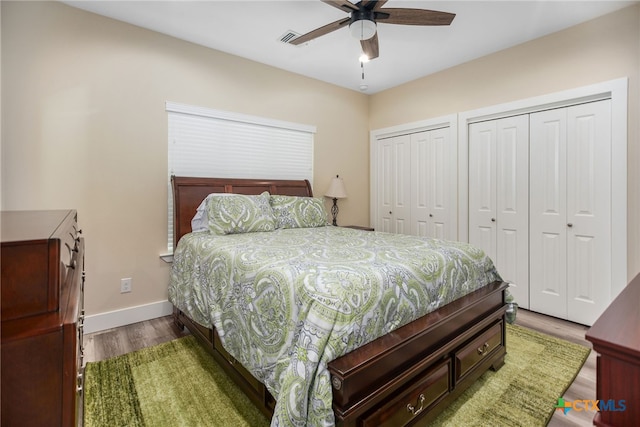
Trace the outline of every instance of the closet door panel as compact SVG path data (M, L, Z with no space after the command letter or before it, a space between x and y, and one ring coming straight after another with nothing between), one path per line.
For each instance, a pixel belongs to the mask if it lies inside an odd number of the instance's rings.
M393 138L390 138L378 141L377 148L377 196L378 204L377 208L378 216L376 226L376 230L387 232L392 232L392 214L394 206L394 153Z
M530 265L530 306L532 310L563 318L567 318L567 286L566 282L567 244L566 200L567 194L566 174L567 154L566 127L567 115L566 108L541 112L530 115Z
M430 208L429 201L430 196L429 191L430 146L428 132L425 131L411 135L411 173L412 197L411 218L412 222L411 229L412 234L420 236L430 236L429 212Z
M451 203L451 197L452 193L451 182L449 175L451 160L451 144L449 140L449 134L450 130L447 128L440 129L429 131L429 151L430 155L429 170L429 192L430 196L429 200L430 210L429 214L430 232L431 237L442 239L449 239L454 240L454 236Z
M411 182L410 171L410 140L409 135L395 137L379 140L377 147L377 190L378 198L376 229L385 232L410 234L410 229L411 192L410 187Z
M568 319L590 325L602 313L611 299L610 290L611 264L610 260L611 248L610 226L611 220L610 204L611 174L611 145L610 100L596 102L568 108L567 145L568 145L567 174L568 197L567 202L567 222L571 225L568 229Z
M514 284L518 273L519 260L517 258L519 244L518 239L518 230L501 229L497 236L497 250L499 263L496 267L504 281L510 282L509 292L511 292L519 306L523 308L528 308L528 288L522 293L518 292L518 286Z
M412 228L411 233L417 235L445 239L454 239L451 229L453 225L450 206L451 190L449 175L451 161L450 156L451 151L449 137L450 128L443 128L416 133L411 135L411 163L412 207L411 212Z
M394 193L392 214L394 233L411 234L411 225L410 221L411 207L411 166L410 159L411 153L410 138L409 134L393 138L394 150Z
M469 124L469 242L485 251L490 258L495 262L497 258L496 229L496 162L495 158L497 125L495 120L486 122Z
M566 233L559 233L543 232L538 236L539 240L535 242L539 246L530 248L533 254L540 253L535 266L532 260L531 273L531 288L530 305L532 310L562 318L566 318L567 314L566 303L567 288L566 281Z
M469 241L484 250L493 260L503 279L511 284L510 291L519 305L524 308L529 308L529 254L528 227L529 209L528 205L529 143L529 124L527 114L502 119L470 124L469 129Z
M496 132L496 211L497 219L496 226L497 256L494 261L503 279L511 284L510 291L520 306L529 309L529 243L528 239L529 209L529 115L522 115L498 120Z

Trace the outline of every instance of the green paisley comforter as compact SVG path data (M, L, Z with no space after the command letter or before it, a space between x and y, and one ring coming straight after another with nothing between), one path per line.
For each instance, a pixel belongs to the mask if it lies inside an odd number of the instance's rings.
M499 278L492 262L482 251L467 244L404 235L364 231L329 226L316 228L278 229L274 231L219 236L205 232L188 234L181 239L175 251L169 290L169 300L197 322L207 327L214 325L226 350L263 383L277 400L272 426L330 426L334 424L330 376L327 366L330 361Z

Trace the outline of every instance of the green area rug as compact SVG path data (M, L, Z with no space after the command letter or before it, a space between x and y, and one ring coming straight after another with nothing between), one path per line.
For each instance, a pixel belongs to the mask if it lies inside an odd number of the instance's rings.
M142 426L154 427L163 426L268 426L269 422L232 382L206 351L190 336L104 361L87 364L85 374L85 427ZM541 334L519 326L507 325L507 355L505 365L497 372L488 371L432 423L438 426L545 426L553 414L557 401L571 384L590 352L588 348Z

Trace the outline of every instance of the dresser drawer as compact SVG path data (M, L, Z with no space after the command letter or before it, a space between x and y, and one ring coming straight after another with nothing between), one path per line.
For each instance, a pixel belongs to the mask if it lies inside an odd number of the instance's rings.
M460 380L486 357L496 349L504 346L502 331L502 320L487 329L469 343L455 353L456 373L456 380Z
M31 316L57 312L66 303L60 301L63 285L66 281L73 264L73 256L77 251L77 216L75 210L61 211L2 211L2 241L0 249L1 267L1 313L2 321L24 318Z
M375 410L369 415L364 418L361 425L365 427L397 427L404 426L416 420L432 406L449 393L451 386L450 382L451 374L451 360L449 358L434 367L428 369L394 398Z

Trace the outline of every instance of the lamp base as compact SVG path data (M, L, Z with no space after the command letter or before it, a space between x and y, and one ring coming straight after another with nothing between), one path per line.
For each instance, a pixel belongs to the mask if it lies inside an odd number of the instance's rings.
M332 216L333 220L332 224L334 225L332 226L337 226L337 217L338 211L337 198L333 198L333 205L331 209Z

